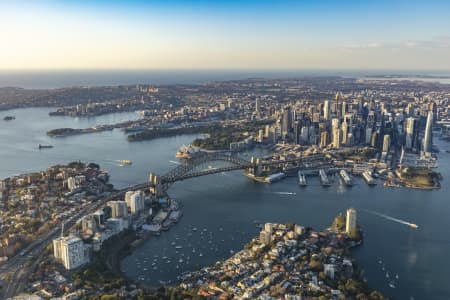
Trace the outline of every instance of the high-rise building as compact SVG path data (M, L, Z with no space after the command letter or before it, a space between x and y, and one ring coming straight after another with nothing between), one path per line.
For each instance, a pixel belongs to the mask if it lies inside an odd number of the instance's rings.
M344 116L347 114L348 110L348 104L344 101L342 101L341 108L341 113L342 111L341 115Z
M294 121L293 130L293 140L295 144L300 144L300 125L298 121Z
M339 128L340 122L338 118L333 118L331 123L332 125L333 130L335 128Z
M371 147L376 148L378 143L378 139L380 139L380 135L378 129L377 131L373 131L372 133L371 142Z
M338 118L340 117L341 113L341 105L340 101L342 97L341 93L339 92L337 92L335 97L334 110Z
M328 133L327 131L323 131L322 133L321 131L320 140L320 147L325 148L328 144Z
M346 218L346 232L349 233L355 229L356 227L356 221L357 217L356 210L352 208L348 208L350 209L347 209Z
M323 110L323 116L325 120L329 120L330 116L330 104L328 100L327 99L324 103Z
M391 140L391 136L387 134L385 135L384 136L383 141L383 145L382 152L384 153L388 153L390 148Z
M406 149L412 149L414 144L414 140L416 140L415 119L411 117L410 117L405 120L405 145Z
M67 180L67 186L70 192L71 191L72 191L76 189L77 187L76 182L74 177L69 177Z
M304 144L308 144L309 142L309 127L305 126L301 128L301 143Z
M97 223L95 218L93 214L88 214L90 215L86 215L81 221L82 228L82 232L85 234L94 234L98 229Z
M371 144L372 134L372 128L368 127L366 127L365 134L365 143L366 145L370 145Z
M342 137L341 139L342 131L338 128L333 128L332 134L332 143L334 148L338 149L340 148Z
M269 138L270 130L270 125L265 125L265 129L264 136L265 138Z
M111 217L114 218L126 218L128 215L127 203L124 201L110 201L106 204L111 208Z
M424 136L423 141L423 154L426 156L430 156L432 151L432 129L433 117L433 113L434 112L430 111L428 113Z
M130 210L131 213L134 214L138 213L140 211L144 210L145 207L144 202L144 195L142 191L131 191L131 193L127 192L125 197L125 201Z
M267 245L270 243L272 234L272 226L274 226L270 223L266 223L263 230L260 232L260 236L259 239L261 244Z
M60 260L64 266L67 270L71 270L79 267L89 262L90 258L89 254L90 250L83 242L80 238L72 236L66 237L60 237L54 240L53 241L54 255L55 259Z
M284 139L291 131L292 127L292 118L291 107L289 106L287 106L283 109L282 114L282 135Z
M344 121L341 125L342 134L342 138L341 143L344 145L348 144L347 143L348 129L348 125L346 121Z

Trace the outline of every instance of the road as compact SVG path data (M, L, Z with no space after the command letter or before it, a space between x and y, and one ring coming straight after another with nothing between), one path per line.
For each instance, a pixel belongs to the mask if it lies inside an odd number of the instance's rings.
M6 299L15 296L21 287L25 286L29 275L34 268L43 259L42 254L47 246L56 238L61 234L61 229L62 223L58 223L57 225L43 236L35 240L18 254L11 258L4 264L0 268L0 277L5 278L7 274L10 274L11 278L8 283L0 292L0 299ZM64 222L65 232L68 232L76 223L80 218L99 209L100 207L104 206L106 202L119 198L123 198L126 192L132 190L138 190L147 187L148 183L144 183L128 187L101 198L80 210Z
M28 277L39 263L44 257L42 254L47 246L56 238L61 234L62 221L43 236L35 240L17 255L11 258L4 264L0 268L0 277L5 278L7 274L11 274L11 280L9 280L8 285L0 291L0 299L6 299L14 296L26 285ZM94 212L106 204L105 203L114 199L123 198L127 191L141 190L149 187L149 182L137 184L117 191L101 198L81 209L64 222L65 233L70 231L71 227L75 225L78 220L85 215ZM319 157L312 156L303 158L305 160L310 159L313 161ZM288 161L278 161L280 162L265 163L268 164L285 163ZM208 175L203 173L200 175Z

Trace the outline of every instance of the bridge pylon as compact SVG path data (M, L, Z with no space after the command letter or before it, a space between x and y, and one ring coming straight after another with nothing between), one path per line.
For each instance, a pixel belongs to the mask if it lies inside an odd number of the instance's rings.
M250 161L252 166L250 167L248 171L255 176L258 176L262 173L262 169L261 162L259 158L251 157L251 161Z
M149 176L149 183L150 193L152 197L153 200L157 200L157 199L165 196L166 194L166 189L163 183L162 182L160 177L155 174L151 173Z

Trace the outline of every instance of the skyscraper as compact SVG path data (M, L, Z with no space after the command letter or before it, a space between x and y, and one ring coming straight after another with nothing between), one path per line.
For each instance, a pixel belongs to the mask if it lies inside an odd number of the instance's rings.
M350 209L347 209L346 218L346 232L349 233L356 228L356 221L357 217L356 210L352 208L348 208Z
M348 129L348 125L346 121L344 121L341 125L342 134L342 138L341 143L345 145L347 144Z
M431 155L432 147L432 130L433 116L433 112L430 110L428 113L427 121L425 129L425 133L423 141L423 153L425 156L429 156Z
M415 136L415 119L411 117L410 117L405 120L405 145L406 149L412 149L414 144Z
M335 98L335 104L334 102L335 109L334 109L337 116L339 118L341 113L340 98L341 100L342 96L340 92L337 92Z
M323 131L322 133L321 131L320 138L320 147L325 148L328 144L328 133L327 131Z
M291 107L289 106L285 106L282 112L282 132L283 138L291 132L292 124L292 120Z
M329 120L330 116L330 104L328 100L327 99L324 103L323 111L323 115L325 120Z
M390 146L391 142L391 136L387 134L385 136L384 134L383 143L382 152L384 153L388 153L389 151Z
M341 139L342 131L338 128L333 128L332 135L332 143L334 148L338 149L340 148L342 137Z

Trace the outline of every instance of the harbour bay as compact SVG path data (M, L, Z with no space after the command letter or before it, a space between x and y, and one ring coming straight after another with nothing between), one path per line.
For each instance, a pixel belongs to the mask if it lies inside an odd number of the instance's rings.
M256 222L294 222L319 229L329 226L334 216L352 205L358 210L358 220L365 234L365 243L355 253L370 285L382 291L389 296L400 299L448 299L450 292L445 280L450 276L450 261L445 258L450 249L450 242L448 234L450 206L448 199L449 156L442 150L439 156L439 170L444 177L441 190L429 191L385 188L381 186L369 187L359 177L352 188L344 187L336 177L332 186L326 190L320 185L318 179L310 179L308 187L300 188L295 178L288 178L272 185L251 182L239 172L226 173L193 179L175 184L168 192L171 196L182 203L183 218L172 228L159 237L150 239L122 262L122 269L128 276L153 287L161 280L174 282L181 271L211 264L230 255L230 250L239 250L251 238L257 235ZM82 128L99 124L118 122L139 117L134 113L115 114L83 119L76 119L68 117L48 117L49 108L32 108L4 112L0 112L0 120L6 115L15 115L17 120L1 123L0 130L1 157L0 176L4 178L16 174L44 169L53 164L62 163L78 160L97 163L110 172L111 182L118 188L147 180L149 172L163 174L175 166L172 162L178 147L191 141L195 136L179 136L129 144L122 132L118 130L58 139L46 137L46 130L62 127ZM421 227L417 230L367 213L361 209L382 213L399 219L416 223ZM394 290L388 286L387 272L400 275ZM132 166L120 167L117 160L128 159L134 161ZM54 148L40 150L36 147L40 144L52 144ZM189 264L180 262L182 252L185 256L190 255ZM170 264L160 259L164 255L172 258ZM159 269L153 270L154 254L159 256L155 265ZM181 245L183 249L175 249L171 242ZM449 144L437 144L444 150ZM140 269L135 261L140 261Z

